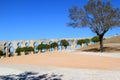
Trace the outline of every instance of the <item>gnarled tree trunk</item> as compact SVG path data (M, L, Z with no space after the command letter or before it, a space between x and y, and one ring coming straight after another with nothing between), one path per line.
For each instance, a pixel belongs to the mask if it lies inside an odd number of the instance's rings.
M105 35L99 35L100 43L100 52L102 53L104 49L103 48L103 36Z

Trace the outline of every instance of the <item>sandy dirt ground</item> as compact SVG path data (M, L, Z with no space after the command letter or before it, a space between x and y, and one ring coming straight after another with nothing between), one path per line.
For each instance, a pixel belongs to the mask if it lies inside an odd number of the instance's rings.
M0 59L0 63L18 64L25 64L29 65L42 66L60 67L67 68L75 68L90 69L96 69L111 70L120 70L120 58L116 58L101 56L92 55L82 54L74 54L74 52L72 53L71 51L71 53L63 51L55 51L53 52L40 53L36 54L25 55L13 57Z
M119 80L120 78L120 71L118 70L105 70L91 69L69 68L52 67L44 66L37 66L22 64L23 65L19 64L13 64L9 63L11 64L0 63L0 80L9 80L7 79L12 80Z

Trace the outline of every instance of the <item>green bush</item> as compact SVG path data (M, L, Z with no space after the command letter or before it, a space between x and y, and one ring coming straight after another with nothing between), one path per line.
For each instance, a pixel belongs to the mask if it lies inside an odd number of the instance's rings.
M83 43L85 43L85 40L83 39L81 39L77 41L77 44L81 46L82 46Z
M58 47L58 43L57 42L53 42L50 46L50 47L55 49L56 48Z
M2 50L0 50L0 57L4 55Z
M69 42L66 40L61 40L61 46L64 46L66 50L67 46L69 46Z
M96 36L91 39L92 41L92 42L96 43L94 42L99 42L99 36Z

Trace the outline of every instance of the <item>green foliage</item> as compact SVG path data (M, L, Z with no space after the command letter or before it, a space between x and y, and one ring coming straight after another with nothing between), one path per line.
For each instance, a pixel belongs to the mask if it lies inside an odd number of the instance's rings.
M32 47L23 47L23 49L26 55L30 53L29 52L33 51L35 49Z
M0 57L4 55L2 50L0 50Z
M9 56L10 57L14 56L14 54L12 53L10 53Z
M44 49L48 49L46 50L50 49L50 45L46 44L44 45Z
M84 39L85 44L86 43L90 43L90 39Z
M57 42L53 42L50 46L52 46L50 47L56 49L54 48L58 47L58 43Z
M84 39L81 39L77 41L78 46L79 45L83 45L81 44L85 43Z
M76 28L84 27L88 27L90 28L92 32L96 33L97 36L98 34L100 41L99 39L100 43L100 51L103 52L103 38L106 32L113 28L117 26L119 27L120 25L120 7L116 8L118 7L113 7L111 4L110 0L105 1L103 0L88 0L87 4L83 6L85 7L81 8L76 7L78 6L74 6L70 9L69 10L69 18L71 19L69 23L68 22L68 26L70 26Z
M28 51L32 52L33 50L34 52L34 48L32 47L28 47Z
M25 54L29 54L29 52L34 51L34 48L32 47L25 47L19 48L19 46L16 50L16 53L18 53L18 55L21 55L21 52L25 52Z
M96 43L94 42L99 42L99 36L95 36L91 39L92 41L93 42Z
M66 50L67 46L69 46L69 42L66 40L61 40L61 46L64 46Z
M39 44L37 47L37 49L41 51L41 53L43 49L46 49L50 47L46 44Z
M42 50L44 45L43 44L39 44L37 47L38 50Z
M22 50L23 49L18 47L16 50L16 53L19 53L16 55L21 55Z

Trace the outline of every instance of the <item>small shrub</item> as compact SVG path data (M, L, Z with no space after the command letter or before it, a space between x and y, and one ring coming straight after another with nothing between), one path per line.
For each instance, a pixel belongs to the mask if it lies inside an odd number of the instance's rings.
M4 52L0 50L0 57L4 55L3 53Z

